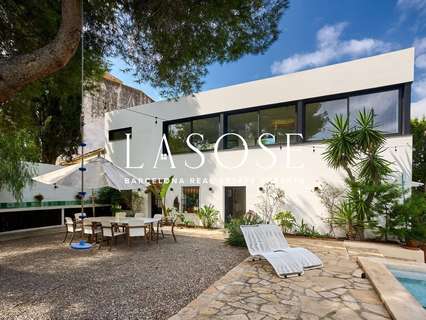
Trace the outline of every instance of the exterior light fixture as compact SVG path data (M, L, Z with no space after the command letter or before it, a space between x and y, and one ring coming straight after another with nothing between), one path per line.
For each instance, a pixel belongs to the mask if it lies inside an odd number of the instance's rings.
M264 188L263 190L263 187L259 187L259 191L263 192Z
M208 190L211 192L213 192L213 188L211 187L210 186Z
M54 189L57 189L58 187L56 183L53 184Z
M174 189L172 188L170 188L170 191L174 191Z

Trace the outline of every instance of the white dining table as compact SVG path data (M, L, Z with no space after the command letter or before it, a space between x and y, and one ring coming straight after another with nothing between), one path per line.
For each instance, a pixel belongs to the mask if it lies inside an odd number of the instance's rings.
M127 217L123 218L108 216L99 216L97 217L91 217L85 218L85 221L92 222L105 223L109 223L126 224L130 226L142 226L147 225L150 227L151 231L151 240L153 240L154 227L154 223L156 223L160 220L152 218L134 217Z

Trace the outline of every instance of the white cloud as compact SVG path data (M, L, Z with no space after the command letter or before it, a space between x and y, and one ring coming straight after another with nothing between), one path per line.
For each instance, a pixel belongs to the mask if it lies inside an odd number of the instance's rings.
M426 98L426 77L425 79L419 80L413 83L413 90L414 92L420 99L425 98Z
M426 118L426 98L424 98L411 104L411 118L418 118L420 119L424 117Z
M426 78L422 79L415 82L414 81L413 88L413 92L417 98L418 100L412 103L411 106L411 118L419 118L426 117Z
M415 39L413 45L415 48L415 56L416 54L415 66L420 69L426 69L426 37L418 39Z
M426 13L426 0L398 0L397 5L398 7L402 9L411 10L413 9L421 13Z
M326 25L318 31L316 36L317 40L317 50L306 53L295 54L280 61L275 61L271 67L272 74L279 74L288 73L308 68L321 66L341 59L346 57L353 58L357 58L391 50L394 46L392 44L376 39L370 38L341 40L341 35L348 24L344 22L333 25Z

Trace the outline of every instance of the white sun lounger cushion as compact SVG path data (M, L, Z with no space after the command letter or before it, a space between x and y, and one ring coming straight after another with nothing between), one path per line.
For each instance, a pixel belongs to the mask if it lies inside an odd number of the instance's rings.
M285 251L279 251L275 252L268 248L268 244L265 238L262 234L259 225L250 226L240 226L244 236L249 251L252 257L260 257L264 258L271 264L278 275L282 277L284 276L298 274L303 274L303 265L296 260L294 256L290 253Z
M314 254L310 251L304 248L299 247L297 248L290 248L287 241L284 236L279 226L272 224L264 224L259 226L262 230L264 235L265 241L271 250L285 250L289 252L294 254L295 258L302 264L305 269L309 269L322 267L322 261Z

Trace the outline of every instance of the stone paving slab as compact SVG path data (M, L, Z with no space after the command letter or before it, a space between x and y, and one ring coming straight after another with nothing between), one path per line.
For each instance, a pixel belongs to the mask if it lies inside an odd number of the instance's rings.
M349 254L342 242L337 241L299 238L288 238L290 246L302 246L313 251L322 259L325 267L321 270L306 271L303 276L284 279L277 277L271 266L265 261L252 261L248 258L229 272L169 320L206 319L252 320L284 319L321 320L355 320L359 319L370 320L391 319L368 279L361 278L362 272L356 262L356 256Z

